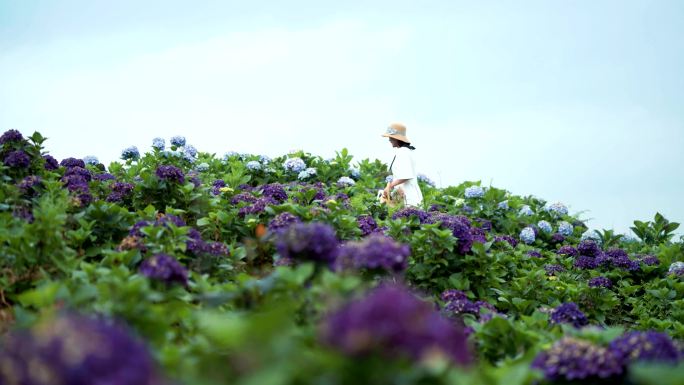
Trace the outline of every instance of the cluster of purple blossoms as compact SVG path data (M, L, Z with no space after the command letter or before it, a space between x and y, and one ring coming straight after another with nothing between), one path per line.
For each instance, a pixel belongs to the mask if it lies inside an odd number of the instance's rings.
M281 257L302 261L311 261L331 266L334 262L337 256L339 243L334 229L325 223L313 222L309 223L296 223L279 232L276 242L276 249Z
M264 212L267 206L277 204L276 201L269 197L256 198L253 204L243 207L238 210L238 216L243 219L247 215L256 215L260 214Z
M581 255L576 257L573 263L573 266L579 269L594 269L600 266L601 259L597 258Z
M546 264L544 267L545 270L547 275L552 276L558 275L557 274L565 271L565 269L563 266L556 264Z
M171 165L161 165L157 167L155 174L161 180L183 184L185 181L185 177L183 171L179 168L175 166Z
M539 354L534 360L531 367L542 371L548 381L574 381L578 380L603 379L622 374L623 368L621 360L607 348L596 345L591 342L571 337L564 337L553 345L550 349Z
M30 164L31 160L28 154L27 154L22 150L16 150L8 153L5 157L3 161L5 165L9 167L18 169L23 168L27 168Z
M6 131L0 137L0 145L4 145L6 143L19 143L24 141L22 134L17 130L15 129L11 129Z
M268 228L270 232L276 232L286 228L295 223L301 222L301 219L297 216L291 213L287 212L282 212L274 217L269 223Z
M23 194L29 196L33 196L37 193L37 189L42 185L42 177L34 175L31 175L24 178L18 185L18 187Z
M551 313L551 322L557 324L565 323L572 324L576 328L580 328L588 324L588 320L585 314L580 310L576 304L572 302L567 302L569 303L564 303L554 309Z
M422 211L420 212L428 215L428 218L423 223L440 223L440 227L446 229L451 230L453 236L458 239L458 252L461 254L466 254L470 252L472 247L473 242L477 241L482 243L486 242L485 234L483 230L475 227L471 227L471 223L469 219L462 215L452 215L436 212L429 214Z
M150 279L162 282L168 285L171 285L177 283L187 287L188 277L188 272L186 268L178 262L176 258L165 254L157 254L148 258L142 262L139 268L139 273Z
M33 223L35 218L34 217L32 209L28 207L17 205L13 208L12 215L13 217L21 219L29 223Z
M484 315L481 316L481 309L484 308L490 311L486 314L498 314L497 308L485 301L479 301L473 302L467 298L467 296L463 291L454 289L447 289L441 295L441 299L447 303L444 307L444 312L449 316L456 316L466 314L471 314L477 316L482 321L487 321L492 318L490 316L484 317Z
M188 240L186 243L186 249L195 255L207 254L217 256L228 256L229 252L227 246L221 242L207 242L203 240L199 231L191 227L188 232Z
M60 163L60 166L67 168L71 168L76 167L84 168L86 167L85 162L81 159L71 157L63 159Z
M488 232L492 230L493 226L491 221L483 218L478 218L474 220L481 226L478 227L487 232Z
M609 278L601 276L596 277L592 278L588 281L588 286L591 287L599 287L608 288L612 287L612 282Z
M270 184L264 185L261 189L262 196L270 198L274 201L278 203L282 203L288 200L288 196L283 186L277 183Z
M403 218L409 219L413 217L417 218L421 224L425 224L430 216L427 212L413 207L404 207L394 213L391 218L395 220Z
M109 173L102 173L94 175L93 174L93 179L97 181L103 182L109 180L115 180L116 178L115 176Z
M680 351L667 334L653 331L632 331L626 333L612 341L608 348L613 352L626 364L637 361L661 362L675 364L684 357Z
M126 198L130 197L134 189L134 185L130 183L120 182L114 182L111 186L111 192L108 196L106 200L109 202L114 202L118 203L123 202Z
M216 180L212 183L212 194L215 195L220 195L221 193L221 188L226 187L226 184L224 180L220 179Z
M410 254L410 249L408 245L397 243L392 238L379 234L372 234L360 242L347 242L340 248L335 267L341 270L350 269L366 269L374 271L386 271L392 273L398 273L404 271L408 265L408 258Z
M559 248L556 253L559 255L572 256L574 256L573 257L578 255L578 253L577 249L572 246L568 245L564 245Z
M445 206L441 204L433 204L429 207L428 211L429 213L436 212L440 212L446 210L446 206Z
M516 239L511 236L507 235L499 235L494 238L494 242L507 242L510 246L515 248L517 246L518 242Z
M358 226L361 230L363 236L367 236L370 234L380 232L382 231L378 226L374 218L370 215L362 215L357 218L357 222Z
M531 250L526 253L526 254L531 257L540 258L544 257L543 256L539 251L533 250Z
M241 202L254 203L257 201L257 197L256 197L250 193L245 192L237 194L231 198L231 204L236 205L240 203Z
M597 243L590 239L588 239L580 242L577 248L578 253L585 256L592 257L597 257L601 253L601 249Z
M322 338L328 344L353 357L363 357L375 354L392 359L412 359L418 361L429 355L439 352L455 363L466 365L472 361L464 331L440 315L429 303L419 300L407 289L401 286L384 285L375 289L364 298L349 303L327 317L323 329Z
M153 358L144 343L133 337L131 332L121 324L115 324L104 319L70 314L41 322L29 330L16 331L5 336L0 353L0 384L11 384L36 385L47 383L76 385L105 384L151 385L158 382Z
M88 182L92 179L92 175L89 170L85 169L81 165L86 166L82 160L71 158L67 158L62 163L67 168L61 180L64 185L75 197L79 206L83 207L91 203L93 200L89 187Z
M55 170L59 168L59 164L55 158L48 154L42 156L45 162L44 167L47 171Z
M557 244L561 243L565 241L565 236L559 233L554 233L551 237L550 242L553 244Z
M640 257L639 258L639 262L640 262L645 265L650 266L655 266L660 265L660 261L656 256L650 255L645 255Z

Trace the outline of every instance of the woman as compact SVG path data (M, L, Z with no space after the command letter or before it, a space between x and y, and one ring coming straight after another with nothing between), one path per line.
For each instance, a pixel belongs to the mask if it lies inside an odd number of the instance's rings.
M422 204L423 196L418 184L417 175L415 169L415 163L411 151L416 149L411 145L409 140L406 136L406 126L396 123L389 126L386 131L382 136L388 137L391 144L395 151L395 155L390 167L393 178L387 185L383 192L385 199L390 196L392 189L401 189L403 192L405 205L418 206Z

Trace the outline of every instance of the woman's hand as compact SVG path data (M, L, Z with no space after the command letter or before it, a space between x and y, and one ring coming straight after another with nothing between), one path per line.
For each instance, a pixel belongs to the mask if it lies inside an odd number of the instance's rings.
M383 198L384 196L386 200L387 199L390 197L390 193L392 188L393 187L391 182L388 182L384 190L383 191Z

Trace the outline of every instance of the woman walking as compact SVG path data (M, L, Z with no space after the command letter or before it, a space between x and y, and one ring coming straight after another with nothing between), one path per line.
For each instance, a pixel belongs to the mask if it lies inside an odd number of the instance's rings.
M392 181L388 182L383 192L383 198L388 199L393 189L401 190L404 200L404 204L410 206L418 206L422 204L423 196L418 183L414 160L412 154L415 147L411 146L410 141L406 135L406 127L398 123L390 125L382 136L388 138L395 152L394 158L390 166L390 171L393 177Z

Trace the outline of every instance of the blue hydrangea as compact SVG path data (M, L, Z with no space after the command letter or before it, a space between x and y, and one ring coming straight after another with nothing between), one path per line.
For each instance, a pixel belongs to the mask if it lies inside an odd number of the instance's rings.
M203 162L196 166L196 170L199 172L205 172L209 170L209 164L208 164L205 162Z
M535 235L534 231L532 227L526 227L521 231L520 235L520 239L526 244L530 244L534 243L535 239Z
M389 183L393 181L393 177L394 176L390 175L386 177L385 180L386 183Z
M564 236L571 236L573 233L573 225L566 221L559 222L559 226L558 233Z
M497 207L500 209L504 210L508 210L509 209L508 200L504 200L504 201L498 203Z
M583 241L588 240L592 240L596 242L599 246L602 242L601 243L601 238L599 234L596 230L586 230L581 236L580 240Z
M260 162L265 164L270 162L271 160L271 158L265 155L261 155L260 154L259 159Z
M465 198L480 198L484 196L484 190L482 187L478 186L471 186L465 189Z
M85 164L95 165L99 164L99 161L97 157L95 156L90 155L84 157L83 160Z
M157 137L152 140L152 147L160 151L163 151L165 148L165 141L163 138Z
M673 262L670 266L668 270L668 274L671 274L680 276L684 275L684 262L678 261L677 262Z
M523 216L530 216L534 214L530 206L528 205L523 205L519 211L519 214Z
M306 168L306 164L305 163L301 158L297 157L292 157L294 158L288 158L283 164L283 166L285 170L294 172L298 173L302 171Z
M542 231L546 233L550 233L553 231L551 225L548 221L542 220L538 222L537 225Z
M196 157L198 153L197 149L193 146L188 144L184 146L183 149L184 154L186 154L192 157Z
M316 175L316 169L311 167L301 171L298 175L298 179L303 180L307 179L315 175Z
M355 181L349 177L343 176L338 179L337 184L340 186L351 186L355 185Z
M359 169L355 167L353 167L349 169L349 173L352 179L359 179L361 175L361 173Z
M568 215L568 208L563 204L559 202L556 202L551 204L546 207L546 210L556 217L560 217L566 215Z
M223 159L225 161L229 160L231 158L239 156L239 155L237 152L233 151L229 151L224 154Z
M186 138L183 136L175 136L170 139L170 142L172 146L181 147L185 146L186 142Z
M256 161L250 161L246 163L246 168L250 170L251 171L257 171L261 170L262 166L260 162Z
M121 159L126 160L135 160L140 158L140 153L137 147L136 146L132 146L123 150L121 154Z
M423 182L428 185L432 187L435 187L436 185L434 181L424 174L418 174L417 179L418 177L418 180Z

